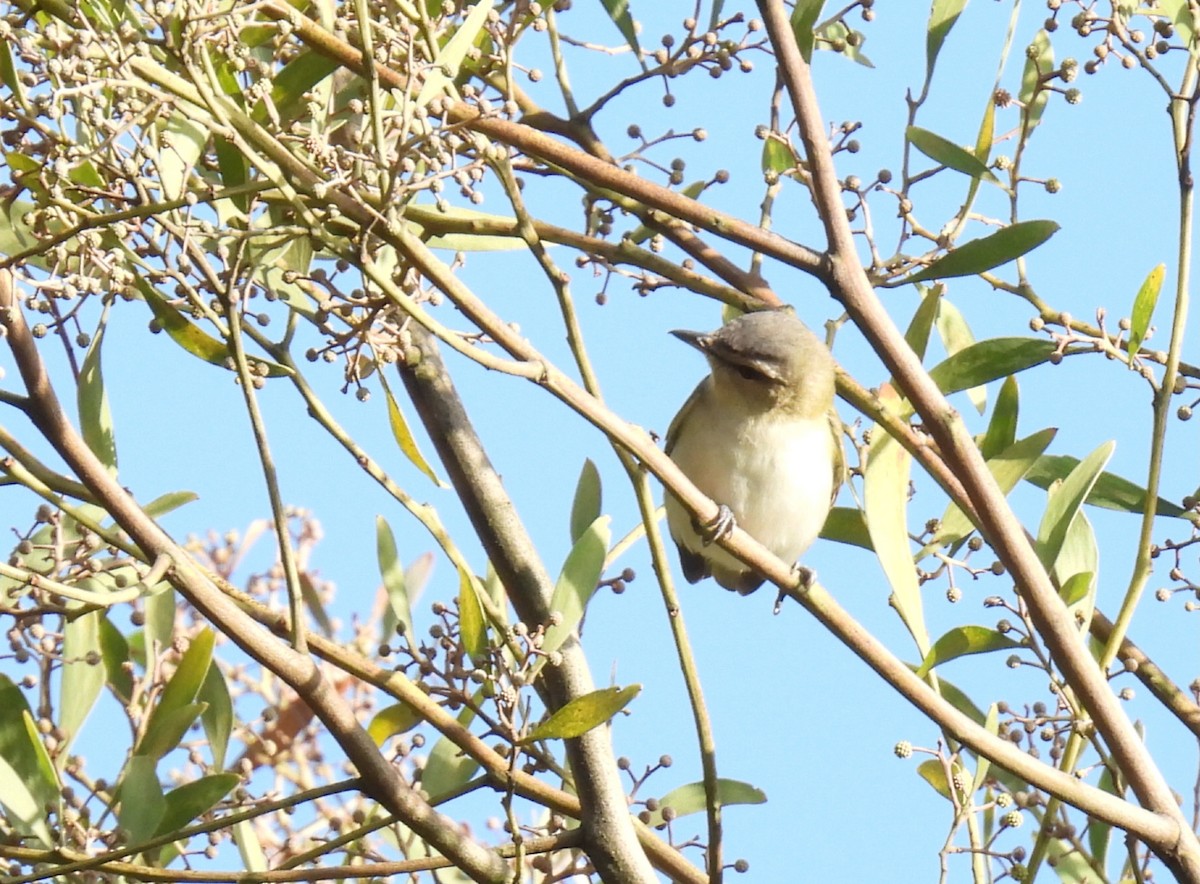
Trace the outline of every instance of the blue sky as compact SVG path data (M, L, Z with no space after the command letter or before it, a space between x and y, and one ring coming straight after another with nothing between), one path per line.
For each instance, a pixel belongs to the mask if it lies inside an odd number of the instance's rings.
M769 804L726 811L726 856L749 859L751 881L933 880L950 816L947 805L915 775L916 763L892 757L897 740L932 746L938 732L796 606L772 617L769 589L743 600L709 582L680 589L716 733L720 774L764 788ZM1081 105L1052 101L1025 161L1028 174L1061 179L1061 194L1026 193L1021 217L1056 219L1063 230L1029 258L1030 275L1043 298L1089 319L1102 304L1115 325L1151 266L1166 260L1172 288L1176 201L1164 96L1144 74L1110 65L1093 78L1080 76ZM229 375L189 357L165 337L141 337L148 315L138 303L117 310L105 356L123 479L142 500L185 487L201 498L166 521L175 535L240 527L269 514L238 390ZM616 538L637 522L633 499L605 439L536 386L449 356L450 369L490 454L553 576L569 550L568 519L575 480L586 457L600 465ZM374 518L389 518L406 564L435 544L307 418L297 397L280 381L262 392L286 500L313 511L327 535L313 564L340 588L336 610L344 617L370 607L376 588ZM645 690L613 728L616 747L640 769L668 752L676 765L654 777L641 794L659 794L700 777L691 719L645 547L639 544L623 562L640 574L622 596L599 592L588 614L585 644L597 683L641 683ZM592 299L600 285L564 255L585 334L608 403L628 420L661 433L705 369L699 356L666 334L671 328L711 328L719 323L719 304L671 290L640 298L614 279L603 307ZM745 218L756 218L763 191L754 127L764 121L773 79L768 57L759 55L754 73L679 88L677 105L664 110L652 87L633 90L597 122L614 153L633 145L624 128L635 121L650 135L706 127L704 144L676 141L653 156L664 164L679 151L688 159L687 181L727 167L734 177L704 198ZM860 153L839 156L839 172L870 179L879 168L899 169L907 89L918 90L924 67L925 5L880 4L876 21L865 28L873 71L824 52L815 59L816 84L827 120L861 120ZM1052 453L1084 455L1109 438L1119 440L1110 469L1141 482L1149 428L1149 388L1134 375L1089 356L1022 375L1021 435L1049 426L1060 428ZM993 81L1011 5L979 2L970 5L943 52L933 89L917 123L959 143L972 143ZM469 255L462 278L560 367L571 365L555 303L529 255ZM346 425L416 498L432 502L481 573L485 562L451 493L434 487L407 463L391 442L382 394L363 404L339 394L340 367L315 367L311 374ZM917 661L911 641L887 604L888 588L873 555L824 542L805 557L839 601L906 659ZM1176 603L1149 602L1134 623L1133 637L1183 685L1196 674L1196 631ZM1029 308L975 280L957 280L948 293L980 337L1028 334ZM1044 683L1034 674L1006 669L1002 654L947 665L944 676L977 694L976 701L1044 699ZM1101 550L1100 603L1111 615L1128 578L1137 517L1094 512ZM1189 793L1197 764L1191 741L1148 701L1137 700L1130 713L1148 721L1148 740L1178 792ZM966 597L954 607L943 601L944 584L930 584L924 600L933 635L955 623L995 623L980 601L1011 587L1002 577L965 585ZM768 266L767 279L816 328L839 311L818 285L794 271ZM821 246L820 227L807 196L791 184L774 210L774 229L811 246ZM608 58L574 53L571 79L584 101L635 67L629 55ZM1193 426L1173 424L1165 495L1175 500L1196 488ZM834 353L866 386L878 385L887 375L848 327L838 338ZM934 224L957 208L966 179L919 190L922 219ZM596 4L578 3L562 21L603 43L621 44ZM1030 3L1021 19L1004 85L1016 93L1024 47L1046 12ZM568 224L579 220L578 196L544 195L529 187L530 206ZM652 20L672 4L633 4L647 45L679 23ZM458 589L453 567L439 559L424 602L452 597ZM945 503L920 480L909 524L940 515ZM897 324L906 324L917 302L911 290L881 293ZM880 194L871 200L885 249L894 242L894 207ZM1044 495L1027 485L1015 493L1018 510L1035 530ZM1089 58L1090 46L1062 29L1058 54ZM984 195L979 210L1003 218L1007 205L998 193ZM974 430L986 426L961 395L956 401ZM967 875L968 863L951 858L951 881ZM503 213L502 201L491 191L483 209ZM1187 537L1182 527L1164 524L1159 536ZM452 327L465 325L447 306L439 314ZM1017 120L999 113L997 132ZM0 355L11 388L11 358ZM432 622L423 603L417 623ZM1166 310L1156 318L1165 338Z

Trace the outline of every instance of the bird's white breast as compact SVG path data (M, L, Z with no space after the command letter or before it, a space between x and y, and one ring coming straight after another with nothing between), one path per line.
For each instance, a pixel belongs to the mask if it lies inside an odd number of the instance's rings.
M672 459L706 495L731 509L739 526L786 562L795 562L816 538L828 514L833 487L832 451L833 441L829 420L749 413L739 408L724 408L702 427L688 427L688 432L681 432L671 452ZM693 528L691 516L668 494L667 513L672 536L690 550L700 552L714 564L732 568L745 567L716 545L705 546Z

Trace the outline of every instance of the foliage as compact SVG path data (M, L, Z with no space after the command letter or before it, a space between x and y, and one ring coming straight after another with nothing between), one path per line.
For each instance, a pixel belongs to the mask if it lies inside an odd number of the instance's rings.
M10 649L0 681L0 849L18 880L138 878L165 869L301 870L478 881L721 881L730 869L722 809L804 787L784 777L764 788L720 774L711 718L739 713L707 707L660 533L654 476L706 523L716 512L642 431L606 405L571 275L601 279L600 305L624 296L700 295L741 311L781 305L767 278L799 270L839 302L826 331L836 356L864 340L888 372L856 365L838 378L852 480L824 535L847 546L858 569L809 586L740 530L717 541L770 579L925 716L931 747L895 746L945 805L948 831L924 844L956 878L1029 880L1051 864L1062 880L1200 879L1200 845L1148 743L1121 704L1137 678L1179 736L1200 736L1200 706L1154 659L1177 635L1129 639L1157 558L1171 564L1160 602L1200 590L1185 574L1198 500L1162 486L1170 419L1190 417L1200 369L1182 362L1192 238L1191 157L1198 57L1190 4L1050 1L1048 19L1030 30L1016 1L989 100L956 132L926 118L932 86L955 81L942 62L967 16L966 0L934 0L922 34L927 54L888 168L867 179L840 171L863 147L859 123L826 124L810 72L825 61L872 69L864 42L890 38L871 0L844 5L760 0L756 11L713 0L652 44L636 4L405 0L240 3L14 0L0 19L0 107L4 198L0 226L0 320L6 348L0 403L23 429L0 428L0 483L17 542L0 572ZM1074 317L1038 288L1037 257L1063 234L1033 198L1058 192L1028 151L1080 97L1077 75L1139 67L1170 109L1182 224L1174 267L1152 266L1136 293L1102 292L1119 326ZM174 541L164 526L195 495L181 490L142 503L120 483L137 451L135 423L117 421L114 347L153 359L159 344L187 355L213 384L237 384L266 491L250 528ZM673 778L670 754L637 775L612 738L649 701L640 683L597 687L582 646L595 599L650 584L620 559L647 548L693 720L700 771ZM568 512L564 555L536 547L455 390L483 367L556 399L611 444L614 468L565 446L578 486L542 489ZM315 515L288 503L274 451L297 437L332 442L377 486L378 499L361 503L380 585L373 601L342 597L313 563L322 532ZM1049 375L1065 361L1136 374L1149 391L1147 470L1135 481L1110 468L1113 441L1052 453L1056 427L1018 428L1022 406L1060 402ZM642 130L629 107L704 97L724 77L742 77L759 108L753 160L762 215L750 221L729 208L726 168L697 175L675 150L700 156L722 116L714 103L707 128ZM886 645L836 601L881 575L910 643ZM370 454L341 397L326 401L333 365L343 394L385 396L384 430L405 461ZM1103 509L1140 526L1132 563L1104 559L1092 519ZM952 683L965 656L1039 673L1040 687ZM980 341L961 307L972 284L1015 307L1028 331L999 318ZM514 325L504 287L513 251L533 262L520 284L542 323L530 340ZM829 244L774 229L777 220L814 210ZM612 500L633 498L642 522L614 543ZM950 606L979 581L976 613L930 612L939 588ZM76 740L92 715L106 715L106 745ZM977 435L944 398L954 393L983 416ZM457 513L446 518L424 496L449 484ZM422 528L434 547L403 565L400 552ZM1016 516L1008 494L1036 494L1037 512ZM494 817L504 832L473 833L459 822ZM565 333L570 368L549 356ZM431 581L434 562L449 563L450 583Z

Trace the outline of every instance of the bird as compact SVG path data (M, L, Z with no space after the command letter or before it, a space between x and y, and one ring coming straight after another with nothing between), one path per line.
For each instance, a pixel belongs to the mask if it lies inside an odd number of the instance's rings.
M719 517L708 525L698 525L690 512L668 491L664 502L670 536L677 547L684 577L693 584L710 575L724 588L746 596L760 587L764 578L714 542L735 523L784 561L796 563L806 584L814 575L797 562L817 537L829 513L841 481L843 462L839 421L834 407L835 363L826 345L788 308L744 314L710 333L674 329L671 334L705 354L711 373L700 382L669 426L664 451L694 485L722 508Z

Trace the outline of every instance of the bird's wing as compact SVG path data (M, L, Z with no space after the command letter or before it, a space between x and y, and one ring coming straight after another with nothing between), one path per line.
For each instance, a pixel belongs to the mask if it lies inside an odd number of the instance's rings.
M828 414L830 429L833 439L833 456L832 460L833 480L831 499L831 506L835 502L841 486L846 479L846 460L843 445L843 425L834 407L830 407Z
M678 434L687 415L692 410L706 385L711 382L711 375L700 382L687 399L682 407L672 420L667 431L664 451L669 456L677 440Z

